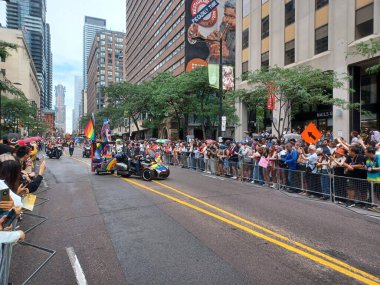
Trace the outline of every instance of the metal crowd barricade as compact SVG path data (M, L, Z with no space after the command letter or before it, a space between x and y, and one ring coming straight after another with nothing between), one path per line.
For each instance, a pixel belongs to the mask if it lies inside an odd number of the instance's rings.
M24 241L16 244L0 244L1 247L0 252L0 285L8 285L13 247L15 245L26 246L48 253L49 255L31 274L22 284L23 285L27 284L31 280L50 260L56 253L56 251L39 245L34 244L29 242ZM49 218L39 215L33 214L28 211L24 211L23 216L29 216L41 219L39 222L33 225L24 231L25 234L33 230L43 223L47 221ZM49 201L50 200L40 197L36 197L43 201L34 205L34 207L37 207ZM17 219L13 224L13 228L15 229L19 222ZM39 194L48 190L45 189L34 194Z
M379 206L380 190L380 184L369 182L365 179L352 178L344 176L338 176L326 171L322 172L307 172L303 170L291 170L285 167L280 167L277 162L269 163L268 167L259 166L259 160L253 159L249 162L240 160L237 163L228 159L209 158L201 156L196 158L188 153L179 153L175 155L170 154L166 161L173 166L203 171L209 174L221 176L234 177L245 182L250 182L254 184L270 186L273 188L322 198L329 199L333 202L359 203L367 205Z

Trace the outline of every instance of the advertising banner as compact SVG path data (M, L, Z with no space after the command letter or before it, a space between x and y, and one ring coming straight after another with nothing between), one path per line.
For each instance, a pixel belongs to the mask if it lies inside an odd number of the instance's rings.
M186 7L185 18L185 26L186 30L185 37L185 57L186 71L189 72L193 69L200 66L208 66L208 64L219 64L219 40L222 39L222 51L223 65L227 65L234 66L235 62L235 45L236 23L236 0L185 0Z

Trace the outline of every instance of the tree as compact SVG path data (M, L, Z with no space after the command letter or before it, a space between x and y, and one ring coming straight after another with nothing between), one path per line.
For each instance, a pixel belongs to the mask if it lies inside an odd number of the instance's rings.
M355 45L355 51L350 54L355 55L360 55L366 57L367 59L371 59L375 57L376 54L380 52L380 40L369 39L371 40L368 42L362 42ZM377 59L377 62L366 69L366 72L370 74L374 74L378 72L380 72L380 59Z
M275 99L276 110L278 117L273 118L272 126L277 134L281 137L283 132L290 124L292 117L304 108L316 105L333 105L345 108L355 107L344 100L331 97L333 88L343 88L343 83L334 72L327 72L304 65L291 68L287 68L273 67L266 69L257 70L248 74L248 83L253 87L251 91L240 91L235 95L247 104L248 109L255 110L259 105L264 109L268 98L268 93L272 94ZM268 92L268 86L271 91Z

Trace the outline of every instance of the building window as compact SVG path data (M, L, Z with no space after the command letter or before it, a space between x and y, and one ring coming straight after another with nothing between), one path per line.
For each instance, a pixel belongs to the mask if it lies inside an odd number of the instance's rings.
M5 62L5 57L1 57L0 55L1 62Z
M315 10L317 10L323 7L324 6L329 4L329 0L316 0L315 3Z
M373 30L374 22L373 20L374 16L374 5L373 3L357 10L356 11L355 24L356 28L355 33L355 39L359 39L369 35L373 34Z
M242 49L245 49L249 47L249 29L245 29L242 34Z
M263 18L261 22L261 39L263 39L269 36L269 16L267 16Z
M262 67L268 68L269 66L269 50L268 52L262 53L261 56L261 67L264 68Z
M325 26L320 27L315 30L315 54L318 54L328 50L328 25L323 25Z
M295 22L295 0L291 0L291 1L285 4L285 26L287 26Z
M248 68L248 61L244 62L242 64L242 79L243 81L247 80Z
M242 13L243 17L244 18L248 16L250 12L250 0L243 0L243 9Z
M287 65L295 62L295 42L293 39L292 41L285 43L285 65Z
M6 70L5 69L1 69L0 72L5 78L6 75Z

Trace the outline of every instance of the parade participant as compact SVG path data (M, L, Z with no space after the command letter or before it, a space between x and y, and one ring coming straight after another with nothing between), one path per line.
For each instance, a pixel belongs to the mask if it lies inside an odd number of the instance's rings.
M69 152L70 156L72 156L74 151L74 147L75 147L74 141L70 141L69 144Z

